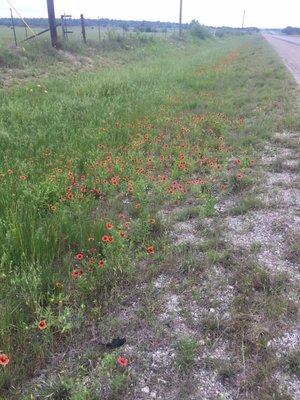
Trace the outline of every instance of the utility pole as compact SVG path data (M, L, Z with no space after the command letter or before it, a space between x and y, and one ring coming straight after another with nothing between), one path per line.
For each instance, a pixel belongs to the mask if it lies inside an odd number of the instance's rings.
M242 30L244 28L245 18L245 14L246 10L244 10L242 24Z
M97 24L98 29L98 33L99 43L101 40L101 36L100 23L100 19L98 15L98 26Z
M179 17L179 35L181 38L182 34L182 6L183 0L180 0L180 4Z
M80 14L81 23L82 33L83 41L86 45L86 33L85 28L84 15L82 14Z
M14 37L15 44L17 47L17 40L15 28L13 15L12 8L10 8L11 20L12 26Z
M55 47L57 46L58 41L57 34L57 30L55 17L54 0L47 0L48 17L49 23L50 33L52 46Z

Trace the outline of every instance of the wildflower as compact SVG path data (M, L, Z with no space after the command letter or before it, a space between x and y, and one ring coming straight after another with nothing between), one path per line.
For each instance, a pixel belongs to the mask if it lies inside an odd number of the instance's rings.
M148 246L147 249L147 253L150 254L154 254L155 252L155 247L151 245L152 246Z
M73 270L72 274L71 274L74 279L76 279L82 276L83 274L83 270L81 269L77 269Z
M71 200L72 198L73 200L74 196L73 192L69 191L67 194L67 199Z
M47 324L45 320L41 320L38 324L38 329L41 330L45 330L47 328Z
M112 177L111 180L112 185L114 185L115 186L119 184L120 180L118 177Z
M101 240L104 242L108 242L109 240L109 236L107 235L103 235Z
M106 262L105 260L100 260L98 264L100 268L104 267Z
M24 175L22 175L19 177L21 181L22 179L24 181L28 179L28 176Z
M0 365L4 366L5 367L10 361L9 357L4 353L1 353L0 356Z
M82 261L84 257L84 253L82 252L80 252L76 254L76 258L78 261Z
M114 241L114 237L113 236L109 236L108 239L108 243L113 243Z
M120 230L119 232L119 236L122 238L125 238L126 237L126 233L124 231Z
M236 178L240 180L243 178L243 173L242 172L238 172L236 175Z
M149 224L153 225L154 224L156 223L156 220L152 218L150 219L149 220Z
M128 361L125 357L121 356L119 356L117 360L118 364L122 367L124 368L127 367L128 363Z
M241 161L242 160L238 159L235 161L237 165L241 165Z
M57 210L57 206L55 205L50 205L50 209L52 212L56 212Z
M109 231L110 230L113 228L113 224L111 222L107 222L109 223L106 223L106 227Z
M256 160L251 160L250 162L250 166L254 166L256 164Z
M63 285L62 283L58 281L58 283L57 281L55 285L56 287L56 288L60 289L61 287L62 289Z
M88 263L88 265L92 265L95 264L96 261L94 257L90 257L92 258L89 258Z

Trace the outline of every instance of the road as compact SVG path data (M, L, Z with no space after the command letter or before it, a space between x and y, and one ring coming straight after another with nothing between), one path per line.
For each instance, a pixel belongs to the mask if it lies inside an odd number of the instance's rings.
M286 36L263 34L264 38L268 41L281 57L288 68L294 76L300 86L300 36L291 36L293 37Z

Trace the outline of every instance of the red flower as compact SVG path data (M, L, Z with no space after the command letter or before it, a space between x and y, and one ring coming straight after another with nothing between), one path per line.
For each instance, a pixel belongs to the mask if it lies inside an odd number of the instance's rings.
M114 241L114 237L113 236L109 236L108 239L108 243L113 243Z
M111 180L112 185L114 185L114 186L118 185L120 181L119 177L112 177Z
M98 267L102 267L101 268L105 266L105 262L107 261L103 260L100 260L98 264L100 266Z
M147 249L147 253L150 254L154 254L155 253L155 249L154 246L148 246Z
M117 360L118 364L122 367L124 368L127 367L128 363L128 361L125 357L121 356L119 356Z
M242 179L244 175L243 174L242 172L238 172L236 175L236 178L240 180Z
M38 329L41 330L45 330L47 328L47 324L45 320L41 320L38 324Z
M84 257L84 253L82 252L80 252L76 254L76 258L78 261L82 261Z
M9 357L6 354L2 353L0 355L0 365L4 366L5 367L10 361Z
M20 178L20 180L25 180L23 181L27 180L28 177L26 175L22 175L18 178Z
M111 222L107 222L109 223L106 223L106 227L109 231L110 230L113 228L113 224Z
M73 200L74 196L73 192L69 191L67 194L67 199L71 200L72 198Z
M109 240L109 236L107 235L103 235L102 238L103 243L104 242L108 242Z
M81 269L75 269L74 271L73 269L72 276L75 280L76 279L82 276L83 274L83 270Z

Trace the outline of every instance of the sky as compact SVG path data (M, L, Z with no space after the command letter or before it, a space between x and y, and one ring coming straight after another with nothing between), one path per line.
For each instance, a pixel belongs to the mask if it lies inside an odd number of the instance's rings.
M183 22L189 23L192 19L197 19L202 24L214 26L227 26L240 27L242 22L244 8L246 10L245 19L245 26L255 26L261 28L282 28L288 26L296 26L300 27L300 0L219 0L183 0ZM113 19L163 21L177 22L179 9L179 0L54 0L56 13L57 18L63 13L70 14L77 19L82 12L88 18L108 18ZM9 0L12 4L20 13L24 17L46 17L47 13L46 0ZM0 17L5 17L9 16L9 4L7 0L0 0Z

